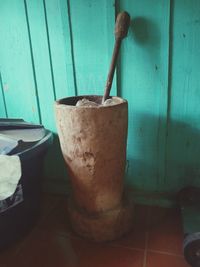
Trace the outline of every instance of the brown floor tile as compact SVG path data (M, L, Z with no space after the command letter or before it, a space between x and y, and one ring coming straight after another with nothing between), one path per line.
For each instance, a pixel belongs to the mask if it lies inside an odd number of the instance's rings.
M15 265L12 266L27 267L27 266L31 267L66 267L71 266L69 262L70 256L69 240L61 236L56 235L50 232L41 230L35 229L30 238L26 242L18 254L14 259Z
M37 230L32 237L24 246L14 260L15 264L14 266L27 267L27 266L32 267L75 267L113 267L111 266L120 267L143 267L143 260L144 252L116 247L112 247L108 245L104 244L98 244L83 240L75 238L67 238L60 236L55 235L49 232L44 232Z
M0 267L14 266L10 263L13 263L13 258L14 260L17 254L20 250L22 247L24 243L24 239L19 241L18 242L13 245L12 245L8 248L0 251Z
M46 193L45 192L42 196L41 203L41 210L42 214L47 214L57 203L60 200L61 196L59 195L54 195Z
M180 255L182 255L182 242L183 238L180 214L175 210L156 207L149 207L138 204L135 208L135 215L133 223L133 231L129 233L119 240L101 244L90 242L77 237L72 231L69 222L67 210L67 197L63 196L53 196L48 194L43 197L42 210L42 214L36 225L30 233L20 242L6 251L0 253L0 267L88 267L160 267L184 267L188 266ZM146 261L146 266L144 264L144 254L146 234L148 230L148 249ZM174 255L179 253L179 256Z
M44 193L41 198L41 208L39 216L37 223L38 224L40 224L46 217L56 205L58 201L59 201L61 197L57 195L55 195Z
M143 266L144 251L139 251L132 249L127 249L119 247L112 247L108 245L104 244L95 244L91 242L87 242L82 240L71 239L71 244L77 259L77 267L132 267L136 267Z
M145 244L146 232L136 228L134 229L123 237L121 239L111 242L110 243L111 246L123 247L128 248L143 249L145 248Z
M183 257L170 255L162 254L158 253L148 252L147 255L146 267L189 267L189 266L185 261Z
M50 231L60 235L67 236L68 236L70 231L71 231L70 223L68 218L67 205L67 197L64 197L64 196L59 199L49 213L43 220L38 223L38 228L42 229L46 231Z
M135 214L134 218L133 227L132 231L126 234L125 236L118 240L111 242L110 244L114 246L120 246L130 248L143 249L145 248L146 230L147 215L148 207L143 205L137 205L135 208Z
M11 259L12 258L14 258L16 254L16 247L14 247L16 246L12 247L6 250L0 252L0 267L6 267L8 263Z
M145 230L147 226L147 222L149 207L144 205L136 205L134 210L135 214L134 219L134 225L141 228L141 229Z
M179 214L177 210L173 209L164 209L162 212L160 208L158 209L155 208L151 214L151 216L150 220L153 220L153 225L151 221L149 231L148 248L152 250L156 250L165 252L169 252L175 254L182 255L183 235L181 220L180 214ZM158 212L162 214L159 218ZM159 219L155 219L157 216Z
M149 206L148 213L147 218L148 216L147 222L148 220L147 225L149 229L150 229L157 226L158 225L163 223L167 219L168 219L172 211L172 209L171 208L167 208L155 206Z

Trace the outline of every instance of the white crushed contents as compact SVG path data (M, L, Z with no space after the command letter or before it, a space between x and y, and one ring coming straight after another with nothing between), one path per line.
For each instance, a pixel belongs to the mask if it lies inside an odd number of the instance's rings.
M86 106L90 107L94 106L98 106L98 104L85 98L84 98L80 100L76 103L76 106Z
M22 174L21 163L19 156L14 155L10 156L6 155L0 155L0 171L1 169L0 176L0 201L5 199L9 197L14 194L15 190L16 190L17 186Z
M119 103L119 100L114 99L110 98L110 99L105 100L103 104L105 106L107 106L114 105Z
M107 106L114 105L119 103L119 100L113 99L112 98L105 100L103 104L98 104L85 98L84 98L80 100L76 103L76 106L85 106L89 107L100 106Z

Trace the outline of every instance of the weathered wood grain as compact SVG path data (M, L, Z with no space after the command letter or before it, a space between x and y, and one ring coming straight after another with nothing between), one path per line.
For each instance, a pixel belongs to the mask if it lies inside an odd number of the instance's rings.
M119 73L120 77L120 83L121 95L129 101L129 120L128 155L128 181L137 188L145 190L164 190L165 164L166 120L168 97L168 61L169 39L169 31L170 1L158 1L154 0L140 1L125 0L120 2L119 6L121 10L128 10L132 18L131 28L128 38L124 42L122 46L122 55L120 69Z
M30 39L33 56L33 62L32 60L37 87L41 117L41 121L44 126L49 129L55 132L56 130L55 123L53 119L53 103L55 99L54 77L52 71L52 64L49 50L48 35L48 31L46 27L45 14L45 8L41 0L37 0L35 1L26 1L27 17L27 21L29 25L30 31Z
M0 47L0 57L2 81L8 114L9 117L21 117L26 120L38 123L40 121L39 116L36 86L33 73L29 40L24 3L23 1L15 0L11 1L2 0L0 3L0 34L1 38Z
M113 1L108 1L104 0L100 1L85 0L85 1L78 0L76 1L70 1L70 8L72 32L74 51L74 57L76 77L77 89L79 95L88 94L97 94L101 95L103 94L112 53L114 42L114 35L115 11ZM116 87L114 82L111 94L116 95Z
M170 190L176 191L187 185L200 185L200 181L199 177L200 171L200 96L200 74L199 76L200 64L199 58L200 52L200 2L197 0L179 0L174 1L173 10L172 56L171 77L170 110L170 119L168 131L167 152L166 181L166 187Z

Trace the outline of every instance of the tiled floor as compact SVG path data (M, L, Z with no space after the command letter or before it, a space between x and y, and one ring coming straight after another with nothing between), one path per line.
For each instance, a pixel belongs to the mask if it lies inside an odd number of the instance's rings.
M187 267L182 254L182 231L180 215L177 210L167 209L155 207L136 206L134 227L133 231L122 239L117 241L102 244L98 244L81 239L72 232L67 217L67 198L65 197L46 195L43 200L42 214L39 219L37 225L24 240L16 244L8 250L0 253L0 267L95 267Z

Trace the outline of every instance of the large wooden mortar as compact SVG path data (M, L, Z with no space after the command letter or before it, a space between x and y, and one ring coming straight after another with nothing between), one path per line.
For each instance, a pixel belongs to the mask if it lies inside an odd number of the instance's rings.
M113 97L117 104L110 106L91 106L93 107L84 106L76 107L76 102L83 97L72 97L66 98L56 101L55 107L56 119L61 148L67 167L72 186L72 192L69 204L69 214L73 227L77 233L85 237L98 241L111 240L117 238L130 229L132 222L132 205L124 193L124 184L123 179L125 171L126 159L127 125L128 127L128 106L127 101L117 97ZM102 96L84 96L89 100L101 103Z

